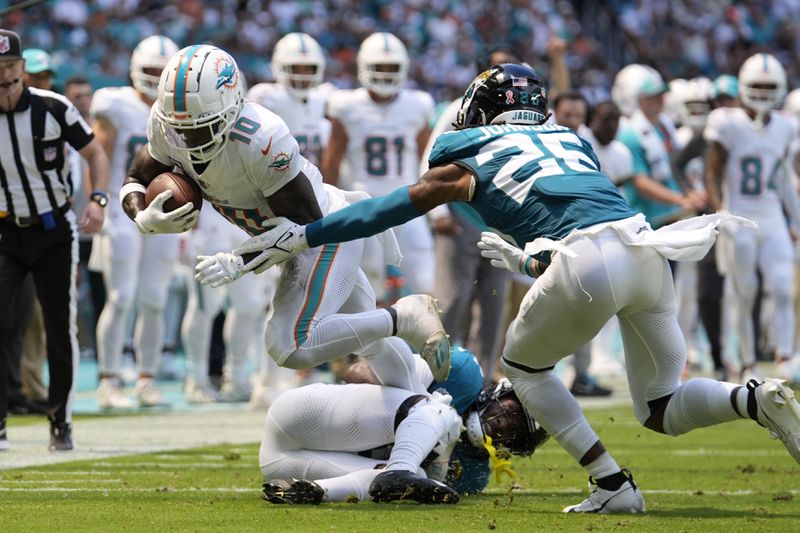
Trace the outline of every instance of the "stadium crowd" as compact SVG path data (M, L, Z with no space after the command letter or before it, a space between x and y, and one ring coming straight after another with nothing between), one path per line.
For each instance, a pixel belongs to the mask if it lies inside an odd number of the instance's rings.
M411 85L429 92L438 102L455 98L472 78L473 57L487 44L498 41L498 35L529 59L546 61L548 44L553 36L568 42L567 59L575 85L594 103L606 99L615 73L624 65L637 62L651 64L668 78L735 74L743 60L756 51L769 50L784 64L792 87L800 80L800 31L800 4L795 0L719 0L591 1L505 0L489 3L478 0L395 1L315 0L304 2L257 0L226 0L218 2L195 0L172 2L137 0L62 0L11 13L5 19L5 27L24 28L29 46L51 51L57 79L61 83L77 72L89 77L95 86L121 85L127 82L129 51L144 37L161 32L178 43L213 42L235 54L250 84L271 79L269 60L273 46L286 33L300 30L316 37L328 55L327 79L342 88L357 86L354 65L356 47L369 34L378 30L392 32L405 42L413 59L409 75Z

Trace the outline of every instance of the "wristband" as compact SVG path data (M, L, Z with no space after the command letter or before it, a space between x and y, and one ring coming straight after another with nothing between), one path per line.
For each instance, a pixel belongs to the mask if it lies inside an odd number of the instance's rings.
M534 260L532 256L527 256L523 264L523 272L530 277L537 277L533 270L531 268L531 264Z
M137 193L146 194L146 188L140 183L131 182L126 184L121 187L119 194L119 200L121 205L124 205L124 201L127 195L133 193Z

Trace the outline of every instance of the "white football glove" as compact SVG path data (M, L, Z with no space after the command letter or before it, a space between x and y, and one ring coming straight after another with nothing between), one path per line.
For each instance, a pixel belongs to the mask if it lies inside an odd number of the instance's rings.
M197 255L198 262L195 267L196 273L195 278L201 285L216 288L233 282L241 277L244 272L244 262L242 257L231 253L220 252L212 256Z
M194 205L190 202L166 214L163 209L164 203L173 196L172 190L166 190L156 196L150 204L143 210L138 212L134 221L139 231L144 234L167 233L181 233L190 229L195 226L199 218L199 211L193 211Z
M531 257L523 251L507 242L493 232L481 232L481 239L477 244L481 251L482 256L489 259L492 266L499 268L504 268L516 274L522 274L529 276L525 269L525 264Z
M309 248L305 234L305 226L297 224L284 217L276 217L262 222L261 226L267 228L273 227L265 233L250 239L234 250L233 253L240 256L250 253L260 253L256 257L248 262L244 268L244 272L254 271L260 273L269 268L290 259L299 253Z

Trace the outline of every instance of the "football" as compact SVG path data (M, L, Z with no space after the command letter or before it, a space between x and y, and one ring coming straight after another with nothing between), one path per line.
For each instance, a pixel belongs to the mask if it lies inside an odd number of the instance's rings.
M151 181L146 190L145 199L146 205L149 205L158 194L171 189L174 195L164 203L164 212L170 212L184 205L190 201L193 205L194 210L200 210L203 196L202 191L197 183L193 180L181 174L170 172L166 172L157 176Z

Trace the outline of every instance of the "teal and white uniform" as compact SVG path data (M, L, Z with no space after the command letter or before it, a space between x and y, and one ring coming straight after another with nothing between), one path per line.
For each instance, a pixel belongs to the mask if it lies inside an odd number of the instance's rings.
M462 130L440 135L431 153L431 167L452 163L465 167L475 176L475 188L469 205L486 223L531 254L555 250L549 268L530 288L507 334L504 355L504 369L526 408L538 403L527 396L530 371L545 371L592 339L612 315L618 315L624 340L629 383L637 417L643 421L650 415L648 401L670 395L678 385L685 360L685 343L677 323L671 273L667 259L696 260L703 256L714 241L720 217L690 219L654 232L641 214L634 212L600 168L591 146L572 131L560 126L497 125ZM407 187L383 197L356 203L305 227L309 246L363 237L421 215L411 203ZM534 418L551 420L550 413L532 410Z
M759 127L747 114L743 108L722 108L711 111L704 133L706 141L719 143L727 153L721 190L723 208L733 214L747 217L758 222L758 227L740 229L727 235L718 254L724 267L731 276L737 319L736 323L743 365L752 366L755 361L755 337L751 311L757 298L758 270L762 274L764 287L774 304L774 342L780 355L794 354L794 308L792 302L792 290L794 271L794 251L786 216L795 230L800 229L800 211L793 173L788 170L790 147L797 135L789 118L776 111L771 111L769 123Z
M375 294L360 267L364 241L356 240L342 244L334 244L307 251L283 265L273 299L274 312L266 330L266 347L269 354L279 365L294 368L309 368L352 353L358 353L370 357L370 365L383 383L414 390L413 375L403 374L402 369L411 368L412 352L400 339L383 335L372 343L355 323L363 312L375 312ZM313 194L322 213L327 214L348 205L348 199L342 190L323 184L319 170L300 154L298 144L284 121L277 115L253 102L246 101L226 138L222 149L199 174L188 156L168 142L152 110L147 134L151 156L163 164L178 166L199 185L206 200L226 219L251 235L265 232L262 222L274 216L268 199L301 174L310 183L309 194Z

